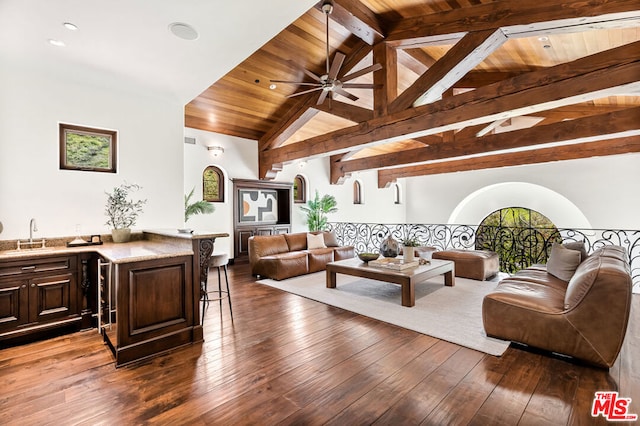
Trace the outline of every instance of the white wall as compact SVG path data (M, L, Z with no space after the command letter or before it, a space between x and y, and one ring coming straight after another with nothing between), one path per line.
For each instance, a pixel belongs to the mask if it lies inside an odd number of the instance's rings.
M392 188L385 188L379 189L377 183L377 172L373 171L358 172L348 179L341 185L330 185L330 164L328 157L308 160L301 169L299 161L285 166L279 174L277 180L292 181L297 174L307 177L308 187L307 199L313 198L317 189L321 197L325 194L333 195L336 199L339 212L329 215L329 221L336 222L404 223L406 208L404 199L401 204L394 204L394 193ZM308 230L304 213L299 209L299 205L294 205L294 211L293 228L294 232L302 232ZM361 182L363 193L363 204L353 204L353 183L356 178ZM405 193L401 183L401 193Z
M185 226L198 231L226 232L233 236L233 184L232 179L257 179L258 171L257 141L240 138L189 128L184 128L184 136L196 138L196 145L184 144L184 191L186 195L193 187L195 190L193 200L202 199L202 173L207 166L217 166L225 173L225 195L223 203L213 203L215 211L211 214L193 216ZM233 238L217 238L214 250L218 252L224 252L233 257ZM218 157L213 157L206 147L215 145L222 146L225 152Z
M73 75L56 75L48 70L34 70L3 63L0 67L0 220L5 227L0 239L6 240L28 237L29 218L36 218L39 231L35 237L74 236L78 224L82 234L109 233L104 213L105 193L124 181L141 185L140 197L148 199L143 213L134 229L151 228L171 228L181 226L183 206L183 106L175 100L144 93L75 80ZM58 122L118 130L118 174L63 170L59 169Z
M541 192L512 193L510 198L504 194L498 199L489 190L484 198L476 200L474 206L486 215L500 208L515 205L535 209L553 219L562 221L555 226L564 227L583 226L583 217L594 228L640 229L640 199L637 195L637 187L640 180L640 154L619 155L514 167L417 177L406 179L407 195L407 221L413 223L447 223L452 213L466 197L482 189L499 183L512 182L530 183L547 188L574 205L584 216L574 221L545 207L545 200L537 199Z

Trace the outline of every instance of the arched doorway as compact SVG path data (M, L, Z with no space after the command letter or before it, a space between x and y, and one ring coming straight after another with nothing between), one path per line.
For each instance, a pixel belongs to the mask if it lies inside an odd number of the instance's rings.
M536 263L546 263L550 248L554 242L561 242L562 238L556 226L547 217L532 209L520 207L507 207L495 211L484 218L476 230L475 246L476 250L489 250L497 252L500 258L500 271L512 273Z

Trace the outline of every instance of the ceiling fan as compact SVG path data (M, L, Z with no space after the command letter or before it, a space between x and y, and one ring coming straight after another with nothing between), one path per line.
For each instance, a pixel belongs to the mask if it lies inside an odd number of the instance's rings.
M338 75L346 56L340 52L336 52L332 63L330 65L329 54L329 16L333 10L333 4L329 1L325 1L321 7L322 11L325 15L326 23L326 73L320 76L306 69L302 68L305 74L316 82L300 82L281 80L269 80L274 83L285 83L309 86L313 86L311 89L303 90L287 96L288 98L313 92L320 91L319 97L316 103L318 105L322 104L329 94L331 99L335 94L343 96L354 101L358 100L358 97L344 89L360 89L365 88L367 89L379 87L375 84L347 83L347 82L368 73L376 71L383 67L379 64L375 64L342 77L338 80Z

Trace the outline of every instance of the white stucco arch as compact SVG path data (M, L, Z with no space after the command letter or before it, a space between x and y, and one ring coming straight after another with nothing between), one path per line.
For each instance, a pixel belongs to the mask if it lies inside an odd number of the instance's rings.
M520 207L529 208L542 214L548 218L559 228L565 227L591 229L591 225L587 218L575 204L562 195L544 186L523 182L505 182L484 187L472 193L462 200L455 208L449 218L448 224L479 224L486 216L495 211L507 207Z

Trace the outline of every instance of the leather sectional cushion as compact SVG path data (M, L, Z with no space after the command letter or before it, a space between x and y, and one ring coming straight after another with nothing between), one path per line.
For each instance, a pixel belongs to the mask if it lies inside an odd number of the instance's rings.
M330 262L334 261L334 248L326 248L311 249L307 250L308 258L309 273L317 272L326 269L326 264Z
M292 234L284 234L284 238L285 238L288 245L288 251L298 251L307 249L307 233L294 233Z
M339 247L335 247L334 250L334 261L343 260L355 257L355 252L354 247L350 246L341 246Z
M306 252L288 252L275 255L263 257L261 259L261 270L259 275L263 275L274 279L279 280L308 273L308 260Z

